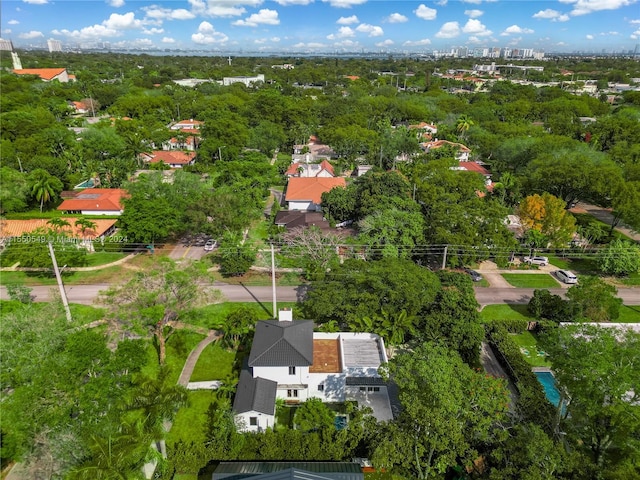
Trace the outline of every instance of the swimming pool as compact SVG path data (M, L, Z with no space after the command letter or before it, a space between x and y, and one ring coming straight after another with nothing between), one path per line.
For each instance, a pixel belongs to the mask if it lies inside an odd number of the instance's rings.
M538 380L542 385L544 389L546 397L553 405L557 407L560 401L560 393L556 387L556 383L555 378L551 372L547 371L542 371L540 372L534 372Z
M347 427L347 417L342 415L339 415L334 418L334 425L336 429L337 430L341 430Z

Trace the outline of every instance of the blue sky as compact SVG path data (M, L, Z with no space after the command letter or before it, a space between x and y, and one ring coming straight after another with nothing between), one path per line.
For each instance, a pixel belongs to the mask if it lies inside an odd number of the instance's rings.
M35 45L45 46L48 39L59 39L64 46L91 45L108 41L113 48L124 47L196 49L218 51L261 51L268 52L309 51L420 51L448 49L454 47L498 47L531 48L546 51L628 51L640 43L640 0L559 0L537 1L520 0L502 1L472 0L402 1L380 0L178 0L3 0L0 4L1 14L0 35L18 46Z

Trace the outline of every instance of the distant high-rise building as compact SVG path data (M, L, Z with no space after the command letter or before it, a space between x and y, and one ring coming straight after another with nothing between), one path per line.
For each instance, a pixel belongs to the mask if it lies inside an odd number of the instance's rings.
M61 52L62 50L62 45L61 41L54 39L48 39L47 42L49 52Z
M1 39L0 37L0 50L7 51L12 51L13 49L12 42L9 40Z

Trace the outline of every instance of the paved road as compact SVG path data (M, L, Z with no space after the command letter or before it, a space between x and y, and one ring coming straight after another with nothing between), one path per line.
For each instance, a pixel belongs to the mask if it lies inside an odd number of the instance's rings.
M475 291L478 302L482 305L506 303L521 304L528 303L533 293L533 289L523 288L512 288L476 287ZM236 302L250 302L255 301L271 305L272 297L272 291L270 286L251 286L220 284L215 284L209 286L221 291L227 301ZM94 285L75 285L66 287L69 303L93 304L100 291L108 288L109 284L96 284ZM295 302L304 298L305 290L304 286L277 287L277 301ZM640 288L618 289L618 296L628 305L640 305ZM57 286L34 286L32 292L36 301L48 301L51 297L51 290L57 291ZM563 296L567 289L559 288L550 290L551 293ZM0 298L4 299L8 298L5 287L0 287Z
M253 301L270 304L272 300L272 290L270 286L251 286L220 284L209 285L209 288L220 290L228 302L251 302ZM100 291L110 288L108 284L93 284L91 285L73 285L65 287L68 299L70 303L75 303L91 305L98 297ZM304 298L305 286L300 286L296 287L277 287L277 301L295 302ZM36 301L48 301L51 297L52 290L58 292L57 285L50 286L35 286L31 288ZM6 289L3 285L0 289L0 299L8 299Z

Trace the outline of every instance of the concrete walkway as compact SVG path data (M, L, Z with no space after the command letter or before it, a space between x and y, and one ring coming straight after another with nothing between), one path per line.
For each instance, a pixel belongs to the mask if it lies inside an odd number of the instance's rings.
M186 388L188 385L192 374L199 358L203 350L210 344L222 338L222 334L218 331L210 331L206 338L201 341L190 353L183 367L182 371L178 380L178 384Z
M133 253L116 261L106 264L88 267L66 267L64 271L83 272L92 271L96 271L124 264L134 258L138 253ZM49 272L52 268L43 268L19 267L19 263L9 267L0 268L0 272L5 271L25 271L30 272L45 271Z

